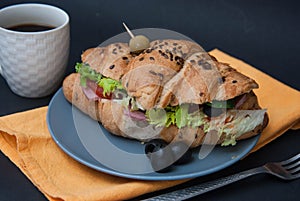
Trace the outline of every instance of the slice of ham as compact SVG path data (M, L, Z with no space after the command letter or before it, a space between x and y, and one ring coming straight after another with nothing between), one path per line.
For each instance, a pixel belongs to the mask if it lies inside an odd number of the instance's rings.
M145 112L139 111L132 111L129 109L124 109L124 114L129 117L137 121L147 121L146 117L144 113Z
M88 89L89 87L93 92L94 90L95 95L96 93L97 87L98 87L96 82L94 81L92 81L88 79L87 79L86 83Z
M89 100L91 100L95 101L100 99L100 98L96 93L97 87L97 83L93 81L89 80L87 80L86 83L86 87L82 87L82 89L84 93Z
M99 95L98 97L94 90L88 87L82 87L82 89L84 93L89 100L95 101L100 99Z

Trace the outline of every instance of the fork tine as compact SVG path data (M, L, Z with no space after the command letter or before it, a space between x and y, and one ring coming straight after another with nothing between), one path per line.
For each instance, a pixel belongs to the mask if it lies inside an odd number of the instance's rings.
M297 172L300 171L300 166L296 168L288 171L291 173L292 174ZM300 174L300 173L299 172L299 174Z
M300 158L300 153L298 153L298 154L291 158L287 160L280 162L281 165L286 165Z
M287 169L288 170L298 166L299 164L300 166L300 160L294 163L290 163L289 165L284 165L285 169Z
M291 179L296 179L300 178L300 173L296 173L298 174L293 174Z

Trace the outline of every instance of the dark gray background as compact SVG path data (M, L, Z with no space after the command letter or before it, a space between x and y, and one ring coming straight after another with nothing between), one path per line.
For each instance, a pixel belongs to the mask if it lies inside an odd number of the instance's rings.
M40 2L55 5L67 11L71 19L71 47L69 65L66 75L74 71L74 64L80 60L80 54L87 48L96 46L107 39L125 30L122 26L123 20L131 29L148 28L163 28L179 32L191 38L200 44L207 51L217 48L245 61L290 86L299 90L300 86L299 76L300 72L300 22L299 2L295 0L272 0L199 0L173 1L153 0L149 1L143 0L130 0L126 1L118 0L105 1L101 0L56 0L32 1L0 0L0 9L5 6L23 2ZM194 200L297 200L300 195L300 181L284 182L272 177L260 175L234 184L198 197ZM240 162L215 174L202 177L183 185L186 186L193 183L206 181L259 165L271 160L281 160L299 152L300 131L288 131L286 134ZM0 200L47 200L15 166L1 152L0 157ZM47 105L53 95L38 99L30 99L19 97L10 91L4 79L0 76L0 116L37 107Z

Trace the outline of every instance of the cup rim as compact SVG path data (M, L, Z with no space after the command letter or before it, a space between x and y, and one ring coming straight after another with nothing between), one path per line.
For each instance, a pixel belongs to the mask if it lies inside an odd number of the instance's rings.
M48 4L40 3L22 3L20 4L10 5L0 9L0 13L3 11L16 8L17 7L31 7L33 6L47 8L55 9L56 11L60 12L65 16L65 20L64 23L52 29L44 31L25 32L20 31L16 31L10 30L6 28L0 26L0 31L4 31L10 33L14 33L28 35L34 35L38 34L49 33L54 32L67 26L68 26L70 18L66 11L56 6Z

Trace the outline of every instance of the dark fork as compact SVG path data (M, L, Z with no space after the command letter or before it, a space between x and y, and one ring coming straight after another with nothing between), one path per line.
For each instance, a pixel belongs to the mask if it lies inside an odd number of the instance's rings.
M251 169L235 174L208 182L177 190L150 198L144 201L149 201L182 200L188 199L204 193L221 187L232 183L250 176L262 173L267 173L275 176L281 179L287 180L291 180L300 178L300 153L287 160L280 162L273 162L267 163L263 166Z

